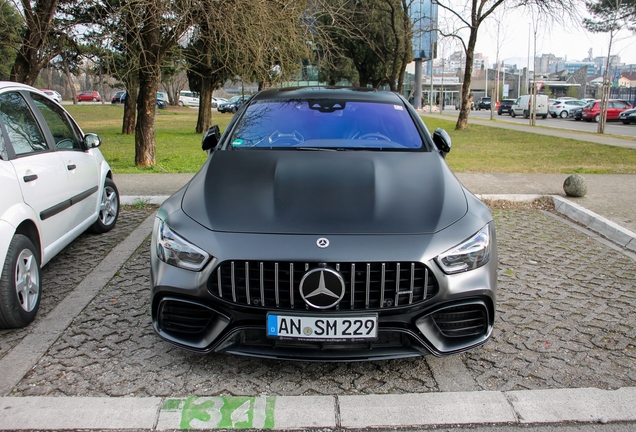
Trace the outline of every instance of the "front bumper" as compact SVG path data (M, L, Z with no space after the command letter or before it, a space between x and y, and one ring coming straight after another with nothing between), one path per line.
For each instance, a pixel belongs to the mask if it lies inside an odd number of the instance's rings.
M187 271L167 264L156 257L154 237L151 258L151 311L154 330L164 340L182 348L202 353L218 352L277 359L315 361L353 361L398 358L430 354L444 356L462 352L484 344L490 337L494 326L497 277L497 254L494 246L490 262L482 267L462 273L450 275L443 273L432 256L418 260L429 272L436 285L431 295L416 296L414 302L385 303L361 302L343 302L344 307L324 310L309 308L296 293L295 304L291 305L285 297L289 292L289 279L280 278L280 302L260 304L257 287L252 288L251 301L246 301L244 280L238 274L244 263L236 259L236 278L232 277L232 290L219 295L216 281L218 276L217 269L232 259L228 257L216 257L200 272ZM279 314L305 314L313 316L354 318L366 314L378 314L378 338L371 341L337 341L272 339L267 336L267 314L272 312ZM228 242L251 245L251 253L269 249L271 240L267 235L216 234L215 242L222 244ZM392 252L391 258L407 261L408 251L418 245L421 253L424 236L401 236L398 240L402 246L401 257ZM379 261L375 255L386 253L380 248L372 248L358 247L368 262ZM297 250L296 261L303 260L309 267L326 264L318 259L312 260L303 255L303 251ZM344 265L337 268L343 257L328 260L327 266L345 272ZM365 244L364 236L353 236L348 242ZM435 256L441 252L429 244L430 253ZM389 237L382 239L384 246L393 243ZM352 295L349 283L344 297ZM280 241L294 242L294 235ZM249 260L259 259L252 256L245 256ZM394 298L395 291L386 297ZM364 287L364 274L360 282ZM407 272L401 279L409 278ZM273 259L284 261L280 256ZM295 250L286 247L282 250Z

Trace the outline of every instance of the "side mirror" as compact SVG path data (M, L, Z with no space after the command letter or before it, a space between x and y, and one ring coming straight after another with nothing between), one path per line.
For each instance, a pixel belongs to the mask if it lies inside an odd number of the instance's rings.
M208 130L205 134L202 140L202 149L205 151L213 150L218 144L220 140L221 134L218 125L214 125L208 129Z
M434 131L433 138L434 143L442 155L444 159L451 149L451 139L447 132L443 129L439 128Z
M99 147L102 142L101 138L96 134L90 133L84 136L83 141L84 144L86 148L90 149Z

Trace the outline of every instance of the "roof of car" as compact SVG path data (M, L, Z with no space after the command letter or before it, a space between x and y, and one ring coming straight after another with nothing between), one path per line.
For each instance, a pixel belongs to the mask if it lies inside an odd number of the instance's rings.
M254 96L254 100L270 100L281 99L285 100L292 99L328 99L347 100L370 101L401 104L402 102L398 95L393 92L360 87L317 87L294 87L271 89L262 91Z
M7 88L14 88L18 87L23 89L36 90L32 87L24 84L14 82L6 81L0 81L0 90Z

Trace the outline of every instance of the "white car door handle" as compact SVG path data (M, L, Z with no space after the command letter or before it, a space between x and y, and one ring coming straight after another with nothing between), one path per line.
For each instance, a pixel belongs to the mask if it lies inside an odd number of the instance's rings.
M67 165L67 169L69 170L73 170L76 169L76 165L74 164L69 164L71 165Z
M24 182L30 182L35 180L39 177L35 174L31 174L33 175L25 175L23 178Z

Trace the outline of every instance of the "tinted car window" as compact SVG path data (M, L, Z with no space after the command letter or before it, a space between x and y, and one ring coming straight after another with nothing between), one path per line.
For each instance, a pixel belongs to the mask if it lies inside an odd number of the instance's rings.
M14 92L11 92L0 95L0 115L3 121L9 138L16 154L19 155L48 150L47 145L42 132L31 111L26 102L20 94Z
M8 157L6 145L4 140L4 136L2 132L2 130L0 130L0 159L3 160L8 160Z
M44 117L54 138L57 149L73 149L82 150L80 138L78 134L73 127L62 109L48 99L38 94L31 94L36 105Z
M276 148L293 147L334 148L353 148L357 149L374 148L395 149L422 148L422 139L408 111L404 106L384 103L325 101L277 101L260 101L249 106L237 124L232 134L230 142L233 148L256 147Z

